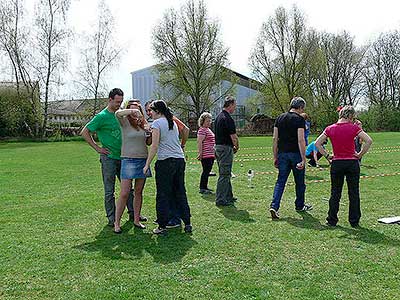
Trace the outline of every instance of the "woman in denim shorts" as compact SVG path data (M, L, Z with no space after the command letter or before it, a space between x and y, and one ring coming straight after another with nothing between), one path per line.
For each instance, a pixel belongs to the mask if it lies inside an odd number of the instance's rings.
M140 217L143 196L142 194L146 178L151 176L150 169L146 174L142 172L148 155L147 145L151 145L151 133L148 128L139 100L128 101L125 109L118 110L115 114L121 126L122 131L121 166L121 188L120 197L116 207L116 212L114 228L114 233L121 233L120 222L132 185L132 181L134 178L134 226L141 229L146 227L139 221L146 221L146 218Z

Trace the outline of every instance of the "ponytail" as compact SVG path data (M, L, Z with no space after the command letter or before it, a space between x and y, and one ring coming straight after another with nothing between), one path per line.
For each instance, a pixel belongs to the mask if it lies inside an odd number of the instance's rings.
M166 119L167 119L168 123L169 130L172 130L173 128L173 115L170 109L167 106L167 109L164 115L165 115Z

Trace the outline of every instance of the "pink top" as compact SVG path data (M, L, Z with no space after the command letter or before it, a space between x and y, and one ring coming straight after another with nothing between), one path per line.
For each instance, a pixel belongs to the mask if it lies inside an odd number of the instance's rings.
M214 150L215 140L215 136L213 132L208 128L204 127L200 127L197 133L198 136L205 136L205 138L202 143L202 158L215 158Z
M331 140L333 151L333 160L357 160L358 158L354 156L355 152L355 148L354 139L362 130L359 126L349 122L347 123L336 123L329 126L325 129L323 133Z

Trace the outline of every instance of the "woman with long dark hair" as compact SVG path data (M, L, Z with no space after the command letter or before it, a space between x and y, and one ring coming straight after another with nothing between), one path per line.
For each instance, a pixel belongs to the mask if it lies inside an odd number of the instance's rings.
M120 124L122 130L121 167L121 188L119 201L117 202L114 229L114 233L121 233L120 222L122 214L132 186L132 182L134 179L134 226L141 229L146 227L140 222L148 220L140 215L143 197L142 193L144 188L146 178L151 176L150 170L143 174L143 170L148 154L147 145L151 145L151 136L145 128L147 122L144 117L139 100L131 100L126 104L126 109L118 110L115 114Z
M184 154L181 146L179 140L178 128L173 119L172 113L163 100L156 100L151 103L150 108L152 111L152 116L154 120L151 126L152 130L152 143L143 172L146 173L155 155L157 154L157 160L155 166L156 192L156 202L157 218L159 226L153 230L153 234L161 234L166 233L166 228L168 221L168 215L170 207L174 205L178 208L179 214L185 225L184 231L189 233L193 231L190 220L190 209L188 204L184 180L185 164Z
M345 177L346 177L349 199L349 222L352 227L357 227L361 218L360 199L359 187L360 171L359 159L367 152L373 140L355 122L355 109L351 106L347 105L339 110L339 120L334 124L328 126L315 142L315 144L321 154L330 160L328 152L324 149L323 145L328 137L331 141L334 154L332 158L330 174L331 178L331 195L329 201L329 208L327 220L327 225L332 226L336 226L338 219L339 204ZM354 138L360 138L364 143L362 149L356 153L354 142Z

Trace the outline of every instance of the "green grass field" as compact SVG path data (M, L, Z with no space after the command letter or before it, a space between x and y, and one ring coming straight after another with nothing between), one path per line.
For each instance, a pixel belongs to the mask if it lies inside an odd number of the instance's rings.
M96 153L85 142L43 143L0 143L0 299L265 299L398 299L400 288L400 225L380 225L376 220L383 216L400 215L399 167L400 163L400 133L371 134L374 144L363 160L361 184L362 216L359 229L352 229L347 222L348 199L346 191L343 195L337 229L324 226L330 191L329 170L325 160L321 159L322 169L307 169L307 182L306 201L314 205L314 210L309 213L297 214L294 209L294 190L292 175L282 200L281 220L272 222L268 210L276 175L271 158L271 137L240 138L241 148L236 155L233 172L238 176L232 180L235 195L239 198L236 207L219 208L215 206L213 196L203 197L198 193L199 174L201 167L195 159L195 140L190 140L187 149L186 186L192 213L193 235L184 234L181 229L170 230L167 236L153 236L151 232L155 215L155 183L153 178L147 181L144 194L143 214L149 217L148 228L143 231L138 230L123 216L123 235L114 235L110 227L106 227L100 167ZM249 188L246 173L250 168L256 172L253 182L254 188ZM210 177L210 187L215 189L216 177Z

